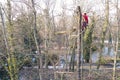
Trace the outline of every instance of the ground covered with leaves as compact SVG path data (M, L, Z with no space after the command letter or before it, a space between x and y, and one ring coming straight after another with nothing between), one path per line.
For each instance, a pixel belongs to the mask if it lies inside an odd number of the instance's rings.
M78 79L78 75L77 71L73 72L70 72L62 70L45 69L41 69L42 80L76 80ZM92 70L87 69L83 69L82 72L82 80L111 80L112 78L113 71L112 68L110 69L98 69L100 70L94 69L90 69ZM39 80L39 76L38 69L32 68L25 68L27 69L23 69L21 72L21 76L22 76L20 80ZM116 72L116 80L120 80L120 69L117 69Z

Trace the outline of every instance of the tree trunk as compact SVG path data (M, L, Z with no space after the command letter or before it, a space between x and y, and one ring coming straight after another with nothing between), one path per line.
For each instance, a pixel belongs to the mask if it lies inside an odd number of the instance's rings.
M11 9L11 0L7 0L7 5L8 11L7 12L8 16L7 14L8 23L7 30L6 30L8 35L6 35L6 32L3 33L5 33L4 38L6 41L7 55L7 65L9 66L5 66L5 67L9 74L10 78L10 80L18 80L18 73L19 69L17 65L17 60L15 56L14 47L15 41L14 43L14 38L13 34L14 28L12 23L11 14L12 16ZM3 26L4 28L4 23ZM5 27L4 30L5 31Z
M97 67L98 70L100 67L102 56L102 50L104 46L105 34L106 36L107 29L109 22L109 0L106 0L106 11L105 9L106 12L105 17L105 21L104 25L102 29L102 31L101 44L100 49L101 51L99 55L99 59Z
M73 71L74 72L75 60L75 54L76 44L76 40L75 38L74 44L73 44L71 49L72 51L71 55L71 59L69 67L69 71Z
M38 36L37 31L37 26L36 21L37 23L36 18L36 12L34 2L34 0L31 0L33 13L33 19L34 17L33 24L33 30L35 42L37 50L38 53L37 53L39 56L38 66L40 67L38 67L39 71L39 76L40 80L42 80L41 71L40 69L42 68L42 58L41 51L39 46L40 46L38 43L37 34Z
M114 57L114 61L113 72L113 80L116 80L116 63L118 50L119 42L119 33L120 35L119 30L119 23L120 25L119 19L119 15L118 4L118 0L117 0L116 5L117 3L116 7L117 9L117 39L115 47L115 52L113 53L115 53Z
M78 74L78 80L81 80L81 77L82 75L80 67L81 67L81 31L82 31L81 27L82 15L80 6L76 7L78 8L78 12L79 20L78 32L77 45L77 49L78 59L78 63L76 64L78 64L77 68Z
M90 50L92 42L92 37L93 31L95 24L94 14L93 17L91 20L92 20L91 25L90 23L86 30L84 36L84 58L87 63L89 63L90 59Z

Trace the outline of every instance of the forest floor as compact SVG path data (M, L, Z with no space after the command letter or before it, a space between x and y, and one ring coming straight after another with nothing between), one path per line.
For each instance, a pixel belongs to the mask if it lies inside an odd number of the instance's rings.
M113 71L112 67L113 67L111 64L101 65L100 69L96 69L96 64L92 64L91 66L91 70L90 68L90 64L86 63L83 65L82 73L81 77L83 78L80 80L112 80ZM65 69L58 69L60 70L56 69L57 70L49 69L41 69L42 80L78 80L77 77L78 77L78 73L77 70L73 72L69 72L64 70ZM20 80L39 80L38 71L38 69L36 68L25 68L21 70L21 74L22 76ZM117 68L116 71L116 80L120 80L120 68Z

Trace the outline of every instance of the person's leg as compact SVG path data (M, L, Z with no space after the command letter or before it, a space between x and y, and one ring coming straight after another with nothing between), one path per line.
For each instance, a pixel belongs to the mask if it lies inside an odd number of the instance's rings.
M84 29L84 22L82 22L82 32Z
M84 24L84 29L86 29L86 22L82 23Z

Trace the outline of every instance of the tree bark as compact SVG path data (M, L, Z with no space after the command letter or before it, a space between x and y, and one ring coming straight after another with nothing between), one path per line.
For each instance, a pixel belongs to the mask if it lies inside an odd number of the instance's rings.
M38 53L37 53L39 56L38 66L39 72L39 76L40 80L42 80L41 72L42 64L42 58L41 51L39 46L41 45L38 44L37 33L37 26L36 22L37 24L36 16L36 12L34 2L34 0L31 0L32 5L33 17L34 18L33 23L33 30L35 42L37 50Z
M109 0L106 0L106 6L105 13L106 11L105 16L105 21L104 25L102 29L102 33L101 42L100 50L101 50L99 55L98 66L97 64L97 69L101 68L100 67L102 56L102 50L104 46L105 34L106 36L107 29L109 22Z
M78 12L79 20L78 33L77 43L77 47L78 59L78 70L77 68L78 74L78 80L81 80L81 77L82 75L80 67L81 67L81 31L82 31L81 27L82 15L80 6L76 7L78 8Z
M118 4L118 0L117 0L116 4L117 12L117 39L115 47L115 52L113 53L115 53L114 57L114 61L113 72L113 80L116 80L116 63L118 50L119 42L119 22L120 24L119 19L119 13Z
M11 0L7 0L7 10L8 8L7 13L9 15L6 16L8 20L8 23L6 31L4 27L3 33L4 31L4 38L6 42L4 43L6 43L7 53L7 65L9 66L5 66L5 67L9 74L10 78L10 80L18 80L18 73L19 69L17 63L17 58L16 60L14 49L15 51L14 45L15 45L13 32L14 30L13 24L12 21L12 15L11 17L12 13L12 12L11 8L12 10L11 4ZM3 24L3 28L5 25L6 24ZM7 36L6 34L7 31Z

